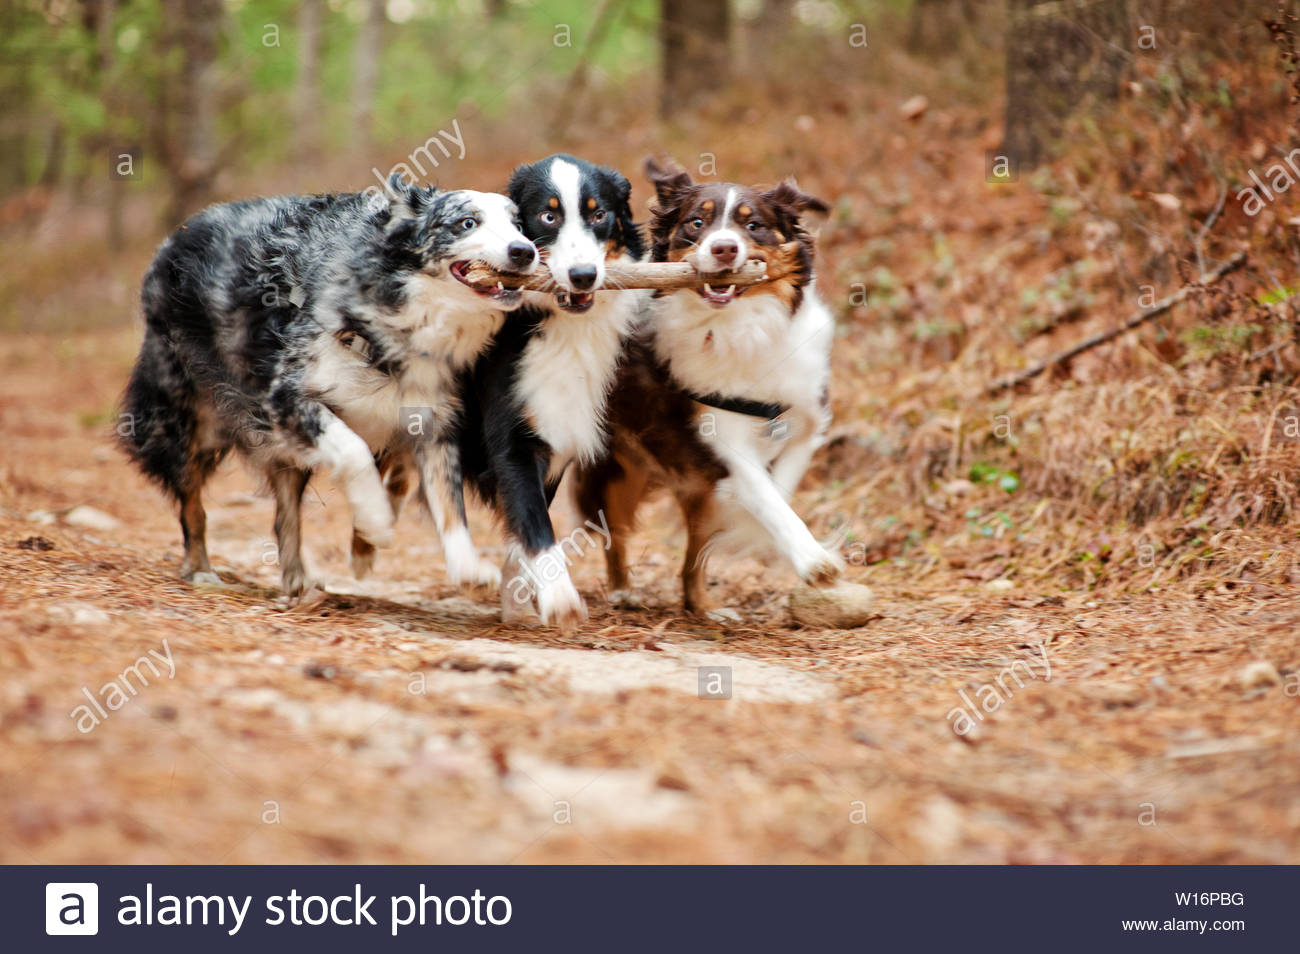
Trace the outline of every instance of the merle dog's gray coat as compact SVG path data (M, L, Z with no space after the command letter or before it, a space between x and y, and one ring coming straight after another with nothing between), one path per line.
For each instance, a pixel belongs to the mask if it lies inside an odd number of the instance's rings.
M514 206L502 195L417 188L393 178L388 195L364 193L268 198L214 206L192 218L162 245L144 279L142 299L146 328L144 341L126 393L119 433L126 451L148 475L179 501L185 546L183 576L210 575L201 487L228 452L236 448L264 474L277 500L276 527L283 586L292 599L308 587L299 544L299 500L314 469L331 468L342 481L360 540L353 562L367 563L365 548L390 542L394 508L405 494L407 476L400 465L389 475L387 492L373 456L416 462L423 494L437 520L452 577L493 582L497 569L478 558L465 526L455 428L459 413L455 376L489 344L507 310L522 301L518 292L471 288L460 278L467 262L478 260L506 271L530 271L536 251L518 229Z

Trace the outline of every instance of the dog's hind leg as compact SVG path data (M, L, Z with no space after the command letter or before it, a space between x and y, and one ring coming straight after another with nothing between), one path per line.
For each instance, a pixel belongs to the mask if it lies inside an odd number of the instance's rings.
M415 461L419 471L421 492L433 516L443 547L448 576L451 582L493 586L500 584L501 574L497 567L478 553L468 529L465 506L459 448L452 441L439 437L416 445Z
M714 608L708 598L706 574L710 541L719 529L712 488L708 487L693 491L683 489L676 494L683 513L687 531L688 541L681 573L684 609L689 613L707 616L718 621L737 621L741 617L735 610L728 608Z
M388 498L395 521L409 492L414 463L406 453L395 451L386 451L376 456L375 462L386 489ZM355 579L364 579L374 567L375 547L361 536L354 527L351 546L351 566Z
M608 527L609 539L605 554L607 573L607 599L610 605L630 609L644 608L644 604L631 588L626 563L627 539L634 529L636 513L649 485L649 471L622 455L614 453L609 458L578 471L574 486L575 501L585 520L603 522Z
M221 582L212 569L206 548L206 516L201 497L203 486L229 448L229 442L213 428L203 426L207 416L198 391L186 373L183 363L167 340L150 330L147 334L124 396L117 432L120 446L144 472L178 502L184 553L179 575L185 580L201 584L215 584Z
M517 544L511 544L507 549L503 577L505 582L501 589L502 622L509 625L535 626L540 623L540 618L533 604L535 597L535 588L529 579L525 569L523 548Z
M274 527L276 534L283 592L291 603L299 601L308 589L309 585L301 550L301 500L311 472L291 465L283 465L269 469L267 477L274 494L276 507Z
M299 439L311 445L301 464L306 469L324 468L331 470L340 482L352 512L354 531L373 546L383 547L391 545L393 534L393 512L371 451L365 441L329 410L320 404L307 403L295 408L296 420L279 425L293 429Z
M201 500L201 485L183 491L180 502L180 520L183 538L184 555L180 571L181 578L196 584L213 584L219 581L211 566L206 548L206 513Z

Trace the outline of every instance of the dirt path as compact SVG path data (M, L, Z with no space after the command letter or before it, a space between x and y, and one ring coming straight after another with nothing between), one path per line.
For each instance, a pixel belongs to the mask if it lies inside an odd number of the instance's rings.
M327 482L317 487L307 514L308 558L334 595L311 613L276 608L270 506L239 467L230 467L208 492L210 549L229 589L196 591L175 578L180 538L170 511L108 444L113 404L134 352L135 333L120 330L68 339L18 338L0 358L0 862L544 862L548 861L833 862L1295 862L1300 860L1299 597L1241 589L1191 598L1153 595L1102 605L1054 585L997 592L956 572L883 565L852 570L879 593L880 618L853 633L793 628L782 607L788 576L747 562L722 567L720 589L747 621L725 629L675 614L679 534L662 508L639 539L638 576L652 608L615 613L603 606L598 554L577 567L593 618L576 636L501 627L490 595L446 587L430 528L412 515L402 520L396 549L380 554L376 578L359 584L346 574L347 510ZM700 698L700 667L730 668L731 699ZM113 518L100 526L68 511L83 504ZM500 538L480 513L476 537L493 546Z

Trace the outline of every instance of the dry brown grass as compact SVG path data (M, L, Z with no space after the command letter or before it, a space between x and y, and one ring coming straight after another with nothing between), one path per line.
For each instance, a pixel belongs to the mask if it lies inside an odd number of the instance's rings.
M0 850L5 861L463 861L1296 862L1300 835L1296 722L1300 697L1296 539L1300 444L1285 426L1300 411L1293 307L1256 299L1296 279L1295 190L1251 220L1230 197L1198 246L1197 237L1226 183L1294 132L1271 56L1205 63L1173 103L1160 90L1177 51L1138 64L1140 86L1108 121L1079 120L1065 158L1011 186L985 182L984 151L998 144L997 105L931 66L878 43L868 82L783 86L763 104L727 102L698 123L654 135L635 100L603 107L619 134L536 145L595 154L632 172L646 152L715 153L727 178L771 181L793 169L804 187L837 202L822 236L821 290L842 320L835 353L835 431L798 498L818 534L838 534L853 577L880 593L880 618L853 633L797 629L785 617L783 573L745 561L717 568L719 593L747 617L730 629L677 615L680 532L662 505L639 537L635 571L652 607L636 614L605 609L597 556L577 571L594 617L576 636L500 627L487 596L447 588L427 526L407 519L376 583L354 588L345 577L346 512L327 484L313 503L308 553L338 594L316 612L288 615L271 605L276 568L264 565L270 506L237 469L213 485L210 532L216 562L237 587L198 593L174 579L179 543L172 515L108 446L106 430L138 336L118 321L88 334L9 336L0 348L0 740ZM1196 274L1198 250L1209 265L1245 248L1248 270L1142 328L1011 394L984 396L988 383L1114 323ZM143 269L150 242L138 238L118 256L88 250L82 279L8 273L9 327L91 325L98 275ZM178 669L84 737L68 719L82 687L109 678L167 637ZM965 738L953 734L948 714L1015 660L1044 652L1053 676L1029 681ZM365 181L368 157L269 173L231 172L231 194ZM457 185L497 186L522 146L486 129ZM693 665L734 665L738 688L728 703L695 698ZM68 528L56 514L87 502L122 521L112 533ZM35 267L76 228L54 219L15 261ZM897 104L920 90L933 105L915 122L899 118ZM127 318L131 293L108 297L113 317ZM573 801L572 824L552 821L556 800ZM497 533L477 514L476 535L495 546ZM1165 210L1149 193L1175 194L1181 207ZM407 691L417 672L430 679L424 696ZM273 800L282 823L260 821ZM1235 102L1214 99L1222 78Z

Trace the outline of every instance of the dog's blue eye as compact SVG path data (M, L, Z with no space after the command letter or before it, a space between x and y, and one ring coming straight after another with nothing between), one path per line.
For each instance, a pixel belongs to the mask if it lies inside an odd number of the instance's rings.
M747 224L746 228L752 232L757 231L760 226L757 221L752 221Z
M460 225L463 231L467 232L477 227L478 221L471 217L461 220Z
M690 221L690 226L694 229L699 229L704 226L704 222L701 218L697 218Z

